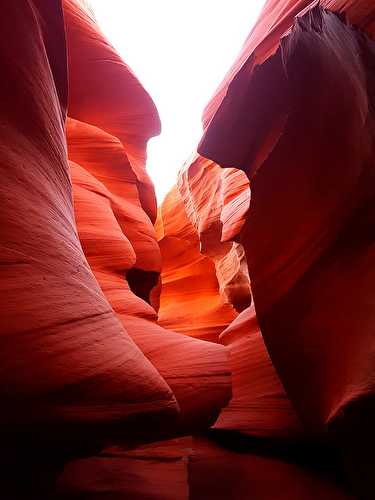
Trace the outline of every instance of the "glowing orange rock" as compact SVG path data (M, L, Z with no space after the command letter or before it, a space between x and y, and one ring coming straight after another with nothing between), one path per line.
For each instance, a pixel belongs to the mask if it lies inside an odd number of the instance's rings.
M159 322L162 326L199 338L216 342L221 331L236 317L237 313L231 304L225 304L220 295L220 289L213 261L200 253L198 234L186 215L184 205L176 187L167 196L161 207L156 229L162 256L162 288L160 300Z
M145 170L146 142L161 127L154 104L135 76L101 35L84 1L64 0L65 36L61 3L24 0L5 4L0 22L5 43L0 55L4 75L0 88L2 100L1 267L0 290L2 294L0 349L3 442L11 457L2 462L0 485L7 499L49 496L57 473L69 459L57 486L57 498L191 498L344 500L337 447L342 446L360 498L373 498L372 478L374 365L372 361L374 309L373 189L375 46L360 30L375 35L372 3L325 0L319 4L346 15L355 29L317 3L268 1L240 56L205 112L205 135L198 153L181 171L177 184L161 206L155 234L156 203L153 188ZM135 447L134 443L206 430L207 437L187 437ZM304 423L309 431L330 429L315 446L308 442ZM245 255L248 260L255 305L251 305L250 281ZM77 461L71 457L90 453L94 456ZM16 473L33 483L15 480Z
M140 297L136 296L130 288L125 278L128 270L136 261L137 255L132 245L133 238L139 233L139 242L143 235L143 226L139 224L139 218L131 216L142 210L140 204L131 205L131 197L127 197L126 182L122 186L124 198L119 195L116 199L97 178L85 169L72 162L71 167L76 217L79 237L90 265L107 298L125 327L133 339L169 384L177 398L181 414L179 424L179 430L206 428L215 421L220 410L227 402L231 394L227 354L224 347L186 337L171 331L167 331L155 324L157 318L156 311ZM105 147L98 151L95 157L94 168L96 175L100 171L99 162L107 168L107 174L110 178L112 145L111 143L107 160ZM126 221L127 234L133 237L129 241L122 231L121 221ZM147 252L143 251L142 258L146 259L149 253L151 262L153 258L153 247ZM85 166L88 170L91 165L86 160ZM166 434L174 430L166 428Z
M236 317L237 313L247 307L251 301L250 287L246 261L242 247L232 240L236 237L244 222L249 203L250 193L245 174L234 169L223 170L215 164L195 154L179 174L178 185L168 194L161 207L156 227L163 260L162 271L162 287L159 317L159 323L168 328L201 338L217 342L219 333Z
M93 107L99 103L95 112L81 107L81 101L70 103L69 113L89 123L70 118L67 123L68 154L70 159L75 209L79 238L88 261L104 293L127 331L143 352L169 384L177 398L180 412L179 431L206 428L215 421L220 410L227 402L231 393L227 353L224 347L188 338L172 331L167 331L156 324L158 301L158 286L161 258L154 228L142 200L145 185L138 181L139 172L144 172L145 142L151 132L149 121L157 122L153 105L145 108L149 98L144 92L144 102L139 103L137 122L133 122L126 108L140 101L142 88L123 61L115 66L116 74L111 74L105 91L91 83L88 95ZM108 69L108 61L120 59L102 39L90 17L82 13L77 16L68 9L74 4L68 3L67 22L74 25L68 29L74 43L82 43L87 52L80 50L71 56L72 72L78 70L78 59L84 67L93 61L87 59L96 46L101 58L97 62L96 70L104 75ZM116 96L116 107L113 103L113 85L118 83L114 76L125 86ZM136 97L124 91L131 82L136 85ZM134 168L134 146L136 142L138 158ZM174 429L165 428L165 434L173 434ZM124 116L117 113L124 108Z
M234 169L221 169L218 165L195 154L190 162L180 171L178 179L178 189L184 203L185 211L199 238L199 249L202 254L210 257L214 264L223 302L232 304L236 310L241 311L250 305L250 287L246 261L242 247L234 242L244 223L250 200L250 191L246 175L241 171Z
M242 178L233 170L220 170L218 166L199 157L188 168L181 171L178 181L179 188L174 188L168 195L161 208L161 216L158 222L158 232L164 230L164 237L160 241L163 259L161 307L159 313L159 322L175 322L180 325L195 321L198 327L202 328L202 307L210 279L213 284L211 296L207 302L209 307L223 299L223 293L214 278L220 279L220 265L226 262L228 275L232 277L232 283L239 286L243 304L251 302L249 283L244 287L227 245L235 247L233 242L221 242L223 225L217 222L223 209L223 200L230 200L234 206L238 195L246 199L242 204L249 205L249 191L247 183L233 182L230 186L232 193L227 189L226 197L221 196L222 183L221 172L235 174L237 182ZM253 307L249 307L233 320L222 314L223 308L215 310L216 322L220 317L222 333L210 339L228 346L230 353L230 366L232 373L233 396L228 406L222 411L213 428L235 431L250 435L291 439L299 438L304 432L301 424L281 384L264 345ZM195 302L197 311L191 316L192 305L186 306L184 293L190 295L191 305ZM239 211L234 211L234 215L229 219L235 226ZM226 294L227 303L235 302L237 297ZM184 207L193 224L189 224L184 213ZM184 193L184 206L178 192ZM201 247L205 247L205 253L211 256L207 260ZM211 203L205 203L205 199L211 199ZM185 333L192 334L187 327ZM160 227L163 220L166 227Z

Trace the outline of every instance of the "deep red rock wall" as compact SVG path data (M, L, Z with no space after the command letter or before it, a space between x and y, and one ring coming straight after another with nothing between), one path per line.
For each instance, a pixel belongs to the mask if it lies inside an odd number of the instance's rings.
M58 2L52 2L54 11L45 13L38 3L24 1L18 6L9 3L2 18L3 34L7 41L1 52L5 77L1 87L3 104L2 167L1 203L2 209L1 257L2 261L2 342L1 354L2 392L4 407L1 419L17 432L46 425L48 439L63 439L65 427L92 435L92 430L97 428L98 434L114 420L126 422L134 414L164 416L168 422L177 414L177 404L169 387L127 334L101 291L83 252L76 230L64 131L67 92L65 46L61 7ZM53 33L56 24L60 30L55 41ZM49 15L53 17L55 24L48 24ZM14 19L14 29L7 19Z
M373 218L373 176L374 128L373 124L374 68L374 7L371 2L282 2L268 1L241 53L206 109L203 118L205 131L198 149L199 155L180 173L177 185L185 210L199 238L197 248L215 264L218 283L221 279L217 264L222 254L224 241L235 240L245 252L257 317L247 309L218 338L230 347L233 388L233 399L215 424L215 428L233 428L252 435L274 433L299 439L313 435L328 436L343 451L349 475L360 497L370 498L374 491L371 479L373 435L371 421L375 410L372 397L374 366L372 352L373 299L371 222ZM235 166L248 175L251 191L239 226L227 239L223 234L218 177L214 162L232 171ZM264 346L262 365L258 360L262 343L256 346L256 329L265 339L270 359ZM162 293L167 295L171 276L162 274ZM257 412L262 416L257 427Z
M110 88L104 93L102 88L92 87L89 95L93 105L98 100L106 113L105 121L100 110L81 110L77 104L71 104L75 115L86 119L85 123L69 118L67 124L68 156L70 160L74 202L78 234L87 259L104 294L126 330L171 388L178 402L178 429L204 428L215 421L219 411L228 400L231 393L226 350L222 347L184 337L172 331L168 332L156 324L158 299L157 292L161 262L161 256L152 222L154 214L147 213L147 207L142 202L148 177L145 171L146 140L154 130L150 128L150 121L157 123L158 119L153 103L136 80L135 98L132 94L135 78L127 67L102 40L89 16L82 11L67 12L67 33L72 35L71 45L81 46L79 53L80 64L93 63L90 55L97 45L101 57L92 71L102 75L111 59L121 63L115 65L117 78L122 82L122 92L116 105L111 103L114 97ZM169 436L177 432L170 426L161 426L155 433ZM128 108L133 106L138 115L134 124ZM133 145L129 138L135 143L138 151L135 165ZM85 58L83 50L88 37L90 43ZM117 80L110 80L108 85L114 85ZM107 131L115 132L117 136L109 135ZM73 57L71 65L78 64ZM85 41L82 45L79 37ZM137 99L141 103L136 107Z
M268 1L236 61L204 112L204 134L198 149L180 172L176 184L157 211L153 186L145 169L147 140L161 131L155 104L137 78L102 35L87 4L77 0L52 1L22 0L3 5L1 63L1 218L0 289L2 293L0 340L3 454L0 463L1 496L7 499L218 499L293 500L373 498L374 391L373 335L373 185L374 127L375 8L369 1Z
M204 120L206 131L197 151L223 166L240 168L248 175L251 188L250 208L240 238L246 254L258 321L273 363L294 406L306 426L315 432L329 431L343 450L360 497L371 498L374 490L370 477L373 464L371 453L374 438L370 422L374 416L373 311L373 244L370 235L373 217L374 87L374 7L372 2L270 2L266 5L240 56L205 111Z

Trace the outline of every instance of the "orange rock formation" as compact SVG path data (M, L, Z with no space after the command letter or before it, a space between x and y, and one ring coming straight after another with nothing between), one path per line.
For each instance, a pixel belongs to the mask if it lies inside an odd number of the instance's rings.
M0 20L2 44L1 123L1 317L0 342L3 451L0 470L1 491L3 499L188 499L323 500L373 499L374 389L373 333L374 313L374 247L372 234L374 187L375 8L369 0L347 1L268 0L241 53L204 112L202 140L157 212L154 190L145 168L147 139L160 132L159 116L151 97L101 33L84 0L21 0L4 3Z

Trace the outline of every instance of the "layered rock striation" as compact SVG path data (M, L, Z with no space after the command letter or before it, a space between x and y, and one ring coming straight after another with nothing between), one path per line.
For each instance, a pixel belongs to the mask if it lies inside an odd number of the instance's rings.
M160 121L152 98L101 33L86 2L75 0L21 0L3 5L0 58L2 63L1 205L0 262L1 319L0 340L3 454L0 478L1 494L7 499L218 499L293 500L374 498L373 471L374 362L373 357L374 271L373 214L375 7L369 2L268 0L240 54L204 112L202 141L178 175L176 184L157 211L153 186L145 168L147 140L160 132Z

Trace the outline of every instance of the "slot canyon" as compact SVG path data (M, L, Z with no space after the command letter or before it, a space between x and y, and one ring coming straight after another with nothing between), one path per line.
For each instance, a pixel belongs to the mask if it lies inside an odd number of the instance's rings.
M153 184L146 170L147 140L160 134L161 124L156 105L135 74L104 36L88 3L83 0L13 0L2 3L1 27L0 194L0 378L2 451L0 473L0 499L9 500L375 500L375 118L375 4L373 0L267 0L236 59L202 113L202 137L162 202L157 204Z

